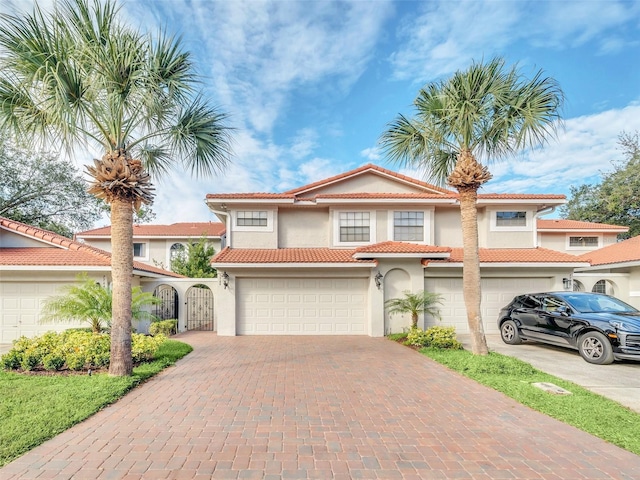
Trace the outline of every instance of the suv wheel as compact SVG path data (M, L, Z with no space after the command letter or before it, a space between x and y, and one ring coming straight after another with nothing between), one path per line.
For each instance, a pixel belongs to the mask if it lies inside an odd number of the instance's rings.
M516 345L522 343L516 323L512 320L507 320L503 322L500 328L501 337L504 343L512 345Z
M602 333L595 331L591 331L580 336L578 343L579 352L585 361L590 363L602 365L612 363L614 359L612 347L610 342Z

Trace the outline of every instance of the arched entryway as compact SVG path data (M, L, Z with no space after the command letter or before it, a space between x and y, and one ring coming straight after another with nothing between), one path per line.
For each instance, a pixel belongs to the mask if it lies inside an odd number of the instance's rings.
M198 284L188 288L186 296L186 321L185 326L186 330L194 330L215 331L214 316L214 301L213 294L210 288L202 284Z
M598 293L610 295L615 295L616 291L614 283L609 280L605 279L601 279L595 283L592 289L592 293Z
M411 290L410 275L405 270L399 269L392 269L385 274L384 279L384 296L385 302L390 299L403 297L405 291ZM392 333L400 333L411 328L411 318L409 314L396 314L390 315L385 307L385 325L384 329L385 335Z
M154 305L153 312L154 315L161 320L174 319L178 319L178 294L175 288L169 285L161 284L154 289L153 296L159 298L162 303Z

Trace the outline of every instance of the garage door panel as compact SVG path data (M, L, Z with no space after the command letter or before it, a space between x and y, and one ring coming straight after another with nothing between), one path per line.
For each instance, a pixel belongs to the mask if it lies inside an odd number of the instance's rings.
M552 279L547 277L539 278L514 278L503 277L499 278L482 278L482 292L481 313L483 320L485 332L490 334L499 333L496 322L501 308L508 304L516 294L545 291L552 287ZM449 278L425 278L425 290L440 294L443 299L443 304L440 308L442 322L432 321L430 325L450 325L455 327L457 333L469 333L467 316L462 289L462 279L457 277Z
M249 335L284 334L288 335L341 334L365 334L367 313L366 307L368 282L363 278L325 279L292 278L286 279L242 279L238 280L238 314L237 333Z

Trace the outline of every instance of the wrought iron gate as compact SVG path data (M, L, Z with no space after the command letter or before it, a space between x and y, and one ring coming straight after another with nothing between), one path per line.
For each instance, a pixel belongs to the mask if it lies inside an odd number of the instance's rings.
M153 313L155 316L161 320L174 319L178 319L178 294L175 288L169 285L159 285L153 292L154 297L161 299L162 303L154 306Z
M191 286L187 292L187 299L186 303L187 307L186 330L197 330L214 331L214 303L213 294L210 288L202 284Z

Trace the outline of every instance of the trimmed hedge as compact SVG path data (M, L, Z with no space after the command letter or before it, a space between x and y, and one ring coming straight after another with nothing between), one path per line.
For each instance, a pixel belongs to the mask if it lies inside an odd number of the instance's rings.
M0 368L7 370L22 370L27 371L38 370L57 371L66 369L77 371L92 368L103 368L108 367L110 360L110 336L106 334L74 330L69 330L61 333L50 332L38 337L32 338L22 337L15 341L12 349L0 358ZM132 356L134 364L152 359L160 345L166 340L166 336L160 334L153 337L140 334L132 334Z
M405 344L420 347L430 347L444 349L453 349L458 350L463 348L462 344L457 340L455 332L455 327L448 327L434 326L424 330L418 328L412 329L408 332Z
M164 335L168 337L177 333L177 326L178 320L174 319L167 319L169 320L157 321L152 323L149 327L149 333L154 336L159 334Z

